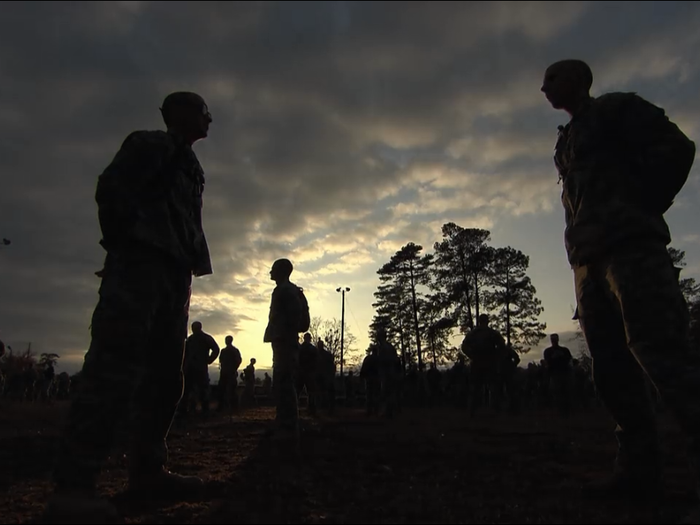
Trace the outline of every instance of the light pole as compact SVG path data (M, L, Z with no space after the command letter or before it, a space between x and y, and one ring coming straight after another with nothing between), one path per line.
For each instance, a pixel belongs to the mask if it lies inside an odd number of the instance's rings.
M340 293L341 293L342 297L341 322L341 342L340 365L340 377L343 378L344 358L344 326L345 304L345 293L350 291L349 287L344 288L340 287L335 290Z

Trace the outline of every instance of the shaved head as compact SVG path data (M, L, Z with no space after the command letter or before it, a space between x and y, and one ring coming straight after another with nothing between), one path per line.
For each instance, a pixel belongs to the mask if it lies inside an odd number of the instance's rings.
M591 68L583 61L575 59L570 59L557 62L547 68L541 90L555 109L562 109L571 113L585 101L590 99L590 92L593 82L593 76Z

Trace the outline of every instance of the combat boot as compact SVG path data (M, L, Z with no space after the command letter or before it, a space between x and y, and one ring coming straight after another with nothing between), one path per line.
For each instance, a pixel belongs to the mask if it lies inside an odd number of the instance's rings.
M123 523L115 507L107 500L97 497L94 491L70 489L72 490L57 490L49 499L39 522L49 524L67 524L71 523L86 524L104 524Z
M136 471L129 474L129 491L132 495L151 498L168 498L185 499L201 497L205 487L204 481L200 478L195 476L186 476L174 473L169 471L163 468L153 470Z
M634 501L644 501L657 500L663 496L664 487L662 471L662 465L660 449L656 441L648 441L644 447L631 447L629 442L623 438L622 434L618 432L619 448L612 478L601 482L594 482L584 488L584 493L589 496L606 499L620 499Z

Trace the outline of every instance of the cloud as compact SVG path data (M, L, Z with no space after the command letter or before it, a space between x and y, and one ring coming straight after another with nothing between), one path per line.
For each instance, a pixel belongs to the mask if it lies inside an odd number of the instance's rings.
M216 274L195 281L192 315L203 320L217 336L236 330L253 333L245 344L259 345L259 325L265 323L270 290L269 267L277 257L290 257L320 302L342 277L370 284L378 267L398 248L413 240L428 250L439 237L443 221L492 228L505 218L547 214L559 206L555 172L551 160L557 125L567 117L548 108L539 90L544 67L565 56L582 56L594 66L596 89L637 87L696 130L698 65L696 56L698 15L697 5L568 2L554 9L544 2L432 3L344 2L308 3L116 2L5 4L0 8L0 171L0 235L13 239L12 247L0 248L0 321L3 334L79 356L90 342L87 328L100 281L93 274L103 262L94 196L96 179L131 130L161 128L158 107L168 92L185 89L203 93L214 116L209 139L194 146L206 172L204 220ZM371 318L371 293L355 297L360 318Z

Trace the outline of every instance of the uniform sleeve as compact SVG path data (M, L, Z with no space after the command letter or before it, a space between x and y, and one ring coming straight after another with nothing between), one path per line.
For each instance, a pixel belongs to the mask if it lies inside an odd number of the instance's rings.
M106 243L117 242L126 233L134 222L139 210L146 203L149 192L152 192L157 175L161 172L168 156L168 145L162 141L154 140L153 134L146 132L135 132L127 137L113 160L98 178L95 198L98 205L98 216L104 239Z
M209 359L209 364L212 364L218 357L220 353L220 348L214 338L210 336L209 339L209 348L212 352L212 353Z

